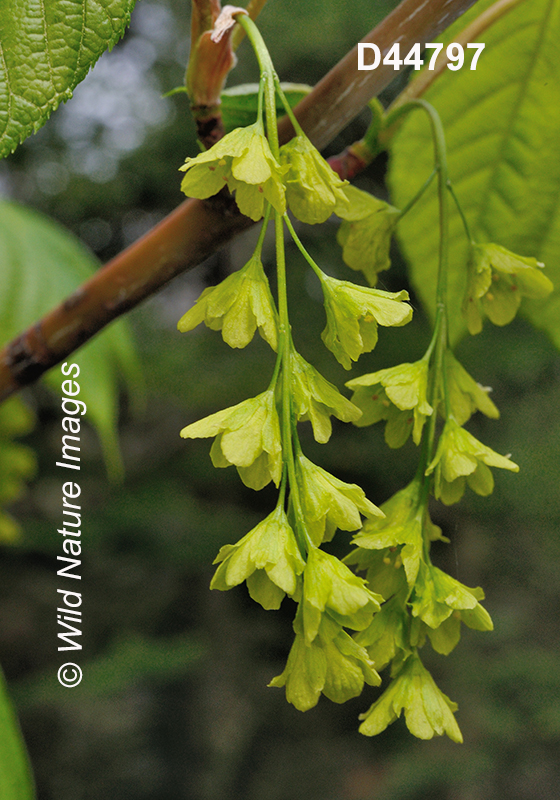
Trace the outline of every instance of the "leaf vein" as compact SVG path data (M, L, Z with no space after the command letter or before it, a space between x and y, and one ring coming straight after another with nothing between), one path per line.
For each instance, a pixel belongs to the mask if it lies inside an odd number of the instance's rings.
M6 77L6 84L8 95L8 111L7 120L0 136L0 141L2 140L8 128L10 121L14 95L11 87L11 83L2 43L0 41L0 59L2 63Z
M48 35L48 28L45 4L45 0L40 0L41 12L44 33L45 47L45 52L49 73L50 81L56 96L57 92L54 77L54 70L52 62L52 53L51 53Z
M516 119L519 115L523 104L523 96L532 76L537 63L540 50L545 34L549 17L550 17L555 0L549 0L548 7L543 16L528 67L524 74L523 79L520 83L520 88L518 94L518 102L512 104L512 109L510 115L508 124L505 128L502 140L502 145L498 152L505 153L508 139L514 129ZM490 196L492 192L491 188L494 184L501 163L503 159L496 159L493 173L488 182L487 189L484 202L480 205L478 223L480 227L482 219L487 215Z

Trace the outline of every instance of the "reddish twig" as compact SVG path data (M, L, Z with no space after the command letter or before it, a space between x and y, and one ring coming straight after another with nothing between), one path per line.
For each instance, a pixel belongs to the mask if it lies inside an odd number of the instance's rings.
M0 351L0 401L34 380L61 361L113 320L151 295L177 275L197 265L252 223L240 214L231 198L217 197L207 201L186 201L139 240L109 262L65 301ZM372 71L357 71L357 45L317 85L300 103L295 111L300 123L316 146L322 150L394 77L394 68L384 66ZM430 41L472 5L476 0L403 0L398 7L362 41L377 43L383 54L398 40L405 49L416 43ZM291 123L285 117L279 126L280 142L286 142L293 134Z

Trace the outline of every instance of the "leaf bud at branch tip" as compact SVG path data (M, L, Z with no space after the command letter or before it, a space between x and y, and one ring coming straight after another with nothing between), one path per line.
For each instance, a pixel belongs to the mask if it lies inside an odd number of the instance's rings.
M214 43L219 43L225 34L229 32L233 27L235 25L236 21L233 15L241 13L247 15L247 12L244 8L231 5L225 5L215 23L211 38Z
M231 41L231 30L235 22L231 14L245 11L232 6L226 6L222 11L219 0L193 0L191 31L191 52L185 78L186 89L191 102L191 109L197 122L199 139L205 147L210 147L223 136L224 131L220 110L220 95L229 72L237 64Z

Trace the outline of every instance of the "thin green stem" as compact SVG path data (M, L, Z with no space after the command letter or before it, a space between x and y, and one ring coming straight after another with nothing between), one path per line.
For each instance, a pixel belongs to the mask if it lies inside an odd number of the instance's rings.
M284 215L284 220L296 245L304 257L320 280L322 279L323 273L306 249L297 235L293 226L287 214Z
M280 348L279 349L276 358L274 370L267 390L275 390L282 363L282 352Z
M296 534L299 547L303 556L312 545L304 526L302 510L296 474L292 435L293 419L291 389L291 354L292 346L288 310L283 218L279 212L275 211L276 258L277 266L279 330L279 341L278 358L273 377L275 381L281 366L282 375L281 392L281 426L284 467L290 485L290 500L294 510ZM261 79L264 83L264 96L267 132L267 136L272 154L278 161L279 157L279 144L277 127L275 85L276 76L268 50L255 24L245 15L238 15L237 20L244 30L253 47L260 67Z
M428 390L428 401L433 408L433 412L428 422L427 433L422 450L419 468L424 472L433 459L435 442L438 406L440 397L443 396L446 419L450 414L450 405L446 379L444 358L448 343L447 290L447 280L449 253L449 201L448 188L449 182L444 131L439 116L434 108L424 100L416 99L402 106L394 112L395 116L405 113L415 107L421 107L428 115L433 135L435 170L438 175L439 225L439 250L436 297L436 315L432 340L428 349L429 357L433 359Z
M361 151L365 150L368 155L370 163L381 150L379 146L379 136L385 125L385 110L378 97L373 97L368 104L372 114L372 118L363 138L359 143Z
M277 127L275 89L274 82L275 72L269 52L255 23L246 14L238 14L236 19L247 35L255 53L260 69L261 79L264 83L264 94L267 131L267 135L272 154L278 161L279 153L279 144Z
M282 473L281 485L280 485L278 501L277 502L277 507L282 507L284 509L287 484L287 471L285 468Z
M271 205L267 203L262 225L261 229L255 250L254 255L260 258L268 224L272 209ZM276 386L282 363L282 350L279 344L274 370L269 385L268 390L274 390Z
M258 118L259 123L263 124L263 100L264 96L265 82L263 78L261 77L259 82L258 99L257 120Z
M282 380L281 425L284 468L287 472L290 486L290 498L293 505L297 540L301 551L304 556L310 545L309 538L302 522L303 516L296 475L292 434L293 420L291 389L291 336L288 311L286 270L284 242L283 217L279 212L275 212L276 250L278 286L278 307L280 323L279 352L282 363Z
M439 334L438 320L436 318L436 325L434 328L430 342L428 347L426 351L421 360L429 362L435 348Z
M271 210L271 205L267 203L259 236L257 243L255 248L254 255L260 258L268 224L270 218Z
M454 201L462 221L465 232L468 239L471 244L475 242L471 234L469 226L461 206L459 202L451 182L448 181L447 187Z
M428 189L437 173L437 169L435 167L431 174L418 191L408 202L401 211L399 216L397 220L397 223L408 213L423 195L426 190Z
M268 0L250 0L246 7L246 10L253 21L259 14ZM232 36L232 45L234 52L242 41L245 34L243 29L234 29Z
M274 79L276 91L281 100L284 107L297 135L305 135L305 134L298 121L282 89L278 75L274 71Z

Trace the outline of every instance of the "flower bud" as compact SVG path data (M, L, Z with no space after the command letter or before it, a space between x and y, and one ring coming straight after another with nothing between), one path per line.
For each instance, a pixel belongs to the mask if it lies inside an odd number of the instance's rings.
M364 648L359 645L335 622L326 617L322 619L318 634L310 643L303 635L300 609L294 621L295 638L284 671L273 679L269 685L273 687L286 687L286 699L299 710L305 711L315 706L322 692L333 702L342 703L360 694L365 682L371 685L379 685L381 680Z
M348 204L344 191L346 182L341 180L304 134L298 134L280 149L280 163L286 167L284 179L287 203L296 218L308 224L323 223L334 211L337 206Z
M303 572L305 563L299 551L293 532L283 509L279 505L274 511L236 544L222 547L214 562L220 564L211 583L210 589L228 590L246 580L251 597L267 609L278 609L285 594L293 595L296 590L298 576Z
M356 630L361 630L369 624L374 613L379 611L382 598L368 589L364 580L355 575L337 558L317 548L312 548L309 552L304 573L302 611L303 629L306 643L311 643L317 636L323 615L335 620L338 624Z
M338 528L349 531L356 530L362 526L361 513L368 518L383 516L383 512L367 499L364 492L358 485L345 483L314 464L301 453L296 460L297 477L300 488L301 502L308 530L313 542L318 546L324 541L330 541Z
M332 415L345 422L356 422L361 416L360 409L343 396L334 385L327 380L295 351L291 350L290 373L292 385L292 400L294 413L298 420L310 420L312 425L314 437L319 443L326 443L330 438L332 431L330 416Z

